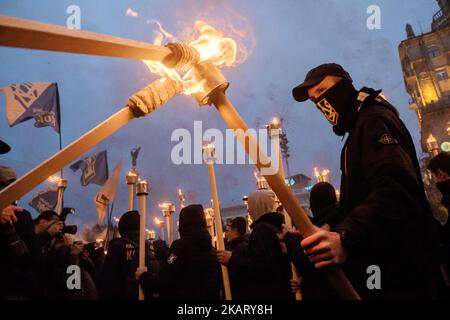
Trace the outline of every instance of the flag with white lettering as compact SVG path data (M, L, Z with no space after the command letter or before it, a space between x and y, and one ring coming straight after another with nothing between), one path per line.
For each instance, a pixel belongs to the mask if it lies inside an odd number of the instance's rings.
M98 214L98 225L102 224L106 211L107 207L110 202L114 202L120 173L122 165L122 161L119 161L116 165L111 176L100 189L94 198L94 202L96 206L96 210Z
M54 210L57 204L58 192L58 187L56 186L52 186L50 187L45 189L37 193L32 199L29 204L32 208L36 209L39 213L41 213L48 210Z
M58 87L56 83L23 83L19 84L14 84L0 88L6 96L6 113L9 126L13 126L33 118L35 119L35 127L39 128L47 126L51 126L57 133L60 133L60 111Z
M71 165L70 168L73 171L82 170L82 174L80 180L82 186L86 186L91 183L99 185L103 185L107 181L108 177L108 171L107 154L106 150L99 152L92 155L76 162Z

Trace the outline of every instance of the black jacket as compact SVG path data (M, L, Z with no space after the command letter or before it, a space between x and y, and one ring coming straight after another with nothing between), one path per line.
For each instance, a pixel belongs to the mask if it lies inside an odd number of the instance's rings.
M372 95L365 101L344 146L341 157L341 168L342 172L340 206L344 218L335 229L341 231L345 230L344 245L349 253L344 269L357 290L363 298L409 298L432 297L434 290L434 283L432 279L438 273L435 263L437 244L434 232L436 225L431 213L424 190L415 149L409 132L398 116L396 109L383 99L377 96L379 92L371 91ZM381 290L368 290L366 283L369 276L366 268L371 265L378 265L381 270Z
M221 280L220 267L217 261L215 249L211 246L211 238L207 230L196 230L188 234L181 234L181 239L176 240L171 244L169 255L165 263L162 264L158 275L147 272L141 275L139 281L147 293L159 294L161 299L194 300L216 300L220 299Z
M245 291L242 298L249 299L276 300L289 300L294 298L290 286L291 272L290 261L285 244L277 235L282 232L283 215L279 213L267 213L262 216L251 225L252 231L249 240L247 254L243 255L232 255L228 266L231 273L237 273L242 280Z
M230 283L231 290L232 294L232 300L240 300L245 299L246 290L245 279L242 278L242 273L238 272L229 269ZM231 251L234 257L241 257L247 255L248 245L249 240L247 235L243 235L226 243L226 250Z
M138 242L125 238L116 238L109 242L108 252L105 258L100 275L100 296L102 299L123 300L138 300L138 284L135 278L135 273L138 266L139 258L139 249ZM159 265L146 244L146 266L151 274L158 272Z

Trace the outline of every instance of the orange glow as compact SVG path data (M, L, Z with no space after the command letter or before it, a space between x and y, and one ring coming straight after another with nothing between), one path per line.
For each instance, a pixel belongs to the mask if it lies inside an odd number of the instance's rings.
M47 180L51 182L58 182L62 179L60 177L56 176L50 176Z
M200 61L211 60L217 67L228 66L232 66L236 61L237 47L236 43L233 39L226 37L212 26L201 20L197 20L194 24L195 30L200 34L196 40L190 42L189 45L195 48L200 53ZM150 71L163 77L169 77L182 85L184 94L188 95L202 91L204 86L205 80L197 81L190 76L192 69L188 70L177 70L168 68L158 61L142 60ZM166 31L158 21L154 20L150 20L149 22L157 24L158 30L154 32L155 36L153 44L158 45L163 45L163 42L177 42L176 37Z
M316 178L319 182L328 182L328 176L330 172L328 169L323 169L321 173L317 167L314 167L314 174Z
M427 144L428 142L429 144L437 142L436 138L431 134L430 134L427 140Z
M164 221L157 219L159 218L154 218L154 221L156 225L160 226L164 224Z

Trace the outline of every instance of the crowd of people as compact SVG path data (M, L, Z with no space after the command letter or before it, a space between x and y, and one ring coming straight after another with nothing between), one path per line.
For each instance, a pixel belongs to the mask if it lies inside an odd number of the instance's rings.
M77 242L65 232L64 218L52 211L43 212L33 221L30 213L14 204L2 209L0 216L0 297L4 299L137 299L140 286L148 300L168 299L191 300L224 299L224 284L221 265L228 268L232 299L293 300L300 292L303 300L342 298L334 282L328 282L330 271L341 267L361 299L411 299L450 298L450 221L441 226L434 217L426 194L413 142L396 109L377 91L368 88L354 89L350 75L338 64L325 64L311 70L302 84L294 88L293 95L297 101L312 100L333 126L333 132L339 136L348 136L341 155L342 175L339 200L332 185L324 182L314 185L310 193L310 206L315 232L309 235L302 235L294 228L287 228L283 209L273 191L266 189L256 191L248 196L248 214L253 222L248 227L246 218L235 218L225 225L226 250L216 250L207 227L204 210L201 205L193 204L181 209L178 226L179 238L168 247L164 241L146 241L145 267L139 267L139 212L130 210L121 216L118 226L120 235L99 248L95 245ZM442 193L442 205L448 212L450 205L450 153L442 152L428 161L428 170L433 174L437 189ZM14 169L2 166L0 170L0 190L16 180ZM67 271L74 265L79 272L79 285L70 285L74 274ZM2 152L8 151L2 142Z

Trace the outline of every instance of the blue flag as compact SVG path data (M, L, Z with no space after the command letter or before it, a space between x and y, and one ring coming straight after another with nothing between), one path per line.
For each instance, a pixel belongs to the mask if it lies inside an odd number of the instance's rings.
M6 111L8 123L11 127L33 118L35 119L35 127L39 128L47 126L51 126L58 134L60 131L60 126L59 97L58 88L56 83L23 83L21 84L14 84L1 88L6 97Z
M58 192L58 187L56 186L52 186L39 192L33 197L29 204L29 205L35 209L40 213L41 213L47 210L54 210L57 204Z
M91 156L78 161L71 165L70 168L73 171L82 170L82 174L80 180L82 186L86 186L91 183L99 185L103 185L108 178L108 171L107 154L106 150L99 152L92 155Z

